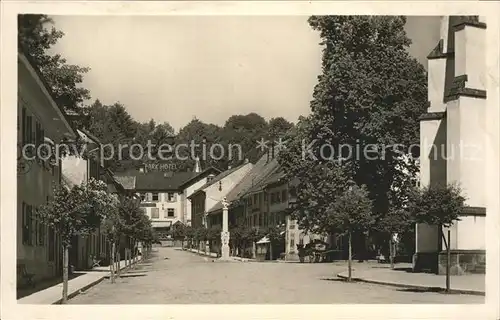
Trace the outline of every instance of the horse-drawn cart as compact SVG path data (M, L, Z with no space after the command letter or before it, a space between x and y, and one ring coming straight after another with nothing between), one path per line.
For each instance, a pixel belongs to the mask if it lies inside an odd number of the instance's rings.
M334 257L339 250L328 249L329 245L325 242L320 240L316 240L309 243L304 246L302 245L298 245L298 251L299 259L301 263L305 262L305 259L307 256L310 263L329 262L333 261Z

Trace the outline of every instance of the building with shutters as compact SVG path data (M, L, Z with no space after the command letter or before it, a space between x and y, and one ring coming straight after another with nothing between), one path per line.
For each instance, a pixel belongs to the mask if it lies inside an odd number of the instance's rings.
M61 184L61 161L43 156L51 153L42 146L60 142L65 138L74 139L76 134L63 110L55 103L48 87L33 63L24 53L18 53L18 122L17 131L18 147L17 202L17 266L24 265L29 273L33 273L36 281L55 276L62 272L62 254L59 237L54 231L41 223L36 215L36 209L50 200L53 193L53 187ZM38 146L42 157L36 157L36 152L28 145ZM24 157L22 153L23 146L26 152Z

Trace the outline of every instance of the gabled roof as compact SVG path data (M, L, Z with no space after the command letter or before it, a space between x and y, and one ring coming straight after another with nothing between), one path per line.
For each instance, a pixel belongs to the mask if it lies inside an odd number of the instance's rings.
M132 190L136 189L136 177L134 176L115 176L115 179L127 190Z
M188 198L190 198L199 193L203 191L208 187L220 181L224 178L235 172L240 169L246 165L248 165L248 161L244 163L235 167L222 172L206 183L191 194Z
M100 145L101 144L100 140L88 131L84 129L78 129L77 131L80 136L88 142L90 142L87 140L90 140L95 143Z
M199 173L197 173L191 178L186 181L180 186L181 188L185 187L191 183L207 176L211 174L219 174L221 171L218 169L212 166L213 167L208 167L208 168Z
M227 194L226 199L230 204L245 195L249 190L257 185L265 178L276 169L279 165L275 158L268 160L268 155L266 154L259 159L253 167L237 185ZM222 205L221 200L214 205L211 209L207 210L209 212L215 212L222 209Z
M164 176L164 172L153 172L141 173L139 172L136 176L136 190L154 190L175 191L179 190L184 183L199 174L190 172L178 172L174 173L170 176Z

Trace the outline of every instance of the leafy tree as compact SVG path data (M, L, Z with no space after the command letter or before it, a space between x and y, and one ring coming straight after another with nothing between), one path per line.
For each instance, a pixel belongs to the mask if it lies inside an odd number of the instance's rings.
M103 148L103 158L108 159L107 164L112 171L119 171L124 169L123 163L132 159L131 152L136 151L129 148L122 148L120 153L120 145L124 147L127 145L130 146L135 143L135 138L137 131L138 124L130 115L122 104L118 103L111 105L103 105L98 99L88 108L87 112L89 117L88 130L98 138L102 144L110 146Z
M400 193L409 193L408 176L414 177L419 168L415 158L420 150L409 147L419 144L419 116L426 111L427 95L427 77L423 66L410 56L407 50L411 42L404 30L406 18L397 16L314 16L309 19L310 26L320 33L323 49L322 72L314 89L310 117L300 120L300 128L293 130L295 136L280 157L287 176L297 178L303 186L297 188L299 201L305 206L311 199L312 207L307 215L303 214L300 224L310 227L314 225L324 210L313 188L325 189L328 194L339 188L329 181L329 177L343 185L344 178L351 179L358 185L366 185L376 215L384 215L389 211L391 190L397 185ZM332 162L338 163L343 173L340 177L334 173L338 170ZM306 153L301 147L301 141L306 141Z
M268 135L270 139L276 139L283 138L286 133L294 126L293 124L282 117L277 117L270 120L269 119L268 128Z
M411 194L408 207L409 213L416 223L422 223L430 225L435 225L439 227L439 232L448 253L448 259L451 257L449 255L450 247L449 239L446 239L442 231L442 227L449 227L459 220L464 208L466 199L462 194L461 188L456 184L437 184L425 187L416 191ZM450 292L450 261L448 260L446 272L446 291Z
M328 208L323 228L330 234L335 233L348 236L348 245L349 249L348 264L348 281L352 280L352 235L355 233L363 233L369 230L376 221L372 213L372 202L369 198L365 186L359 187L355 185L344 191L334 198L332 203Z
M241 148L242 154L242 158L247 158L250 162L255 163L261 155L262 152L256 148L256 141L266 137L268 132L268 124L263 117L255 113L250 113L246 115L234 115L228 118L222 130L223 141L229 146L230 144L234 146L238 144ZM237 159L236 149L233 146L233 158L230 164L237 165L242 159Z
M281 233L284 231L282 227L276 226L271 226L265 230L266 235L269 239L270 243L269 245L270 249L270 260L274 260L273 257L273 249L274 245L283 241L284 241L284 234Z
M82 114L82 103L90 98L90 92L81 85L83 81L83 75L89 71L89 68L68 64L66 60L59 54L52 55L47 52L57 41L64 36L64 33L53 26L53 20L46 15L32 14L22 14L18 16L18 42L20 47L30 55L41 72L53 92L55 101L59 106L63 106L67 111L71 110Z
M62 301L64 304L67 300L68 282L68 267L69 261L68 250L71 245L71 240L74 236L83 235L87 235L94 231L108 216L114 216L118 202L116 196L107 193L107 186L104 182L91 179L86 183L74 186L70 189L65 186L59 186L55 188L53 198L49 203L40 207L38 213L41 220L44 224L54 229L61 237L61 242L63 253L63 284Z
M222 231L220 226L213 226L209 228L208 227L206 237L209 242L209 248L212 248L212 245L213 241L216 241L221 239L221 231ZM221 252L217 252L218 255Z

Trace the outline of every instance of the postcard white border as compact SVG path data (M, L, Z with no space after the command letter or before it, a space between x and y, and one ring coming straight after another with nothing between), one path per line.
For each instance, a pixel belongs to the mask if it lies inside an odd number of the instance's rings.
M100 319L108 317L124 319L191 319L199 317L219 318L326 319L338 318L349 319L498 319L499 282L499 240L500 228L499 181L488 187L488 197L495 199L492 213L488 212L486 230L487 248L486 303L482 305L314 305L92 305L92 307L71 305L58 306L32 305L17 305L15 298L15 282L16 230L16 194L16 141L16 137L17 61L17 31L16 14L21 13L43 13L57 15L299 15L326 14L375 14L398 15L482 15L487 17L487 35L488 41L487 64L491 70L487 88L489 115L500 120L498 93L499 54L499 43L498 2L488 1L384 1L366 1L362 2L348 1L299 1L248 2L184 1L161 2L157 1L124 2L118 1L87 2L79 1L21 1L17 2L1 1L1 87L0 102L1 206L1 316L5 319ZM490 155L498 157L498 149L490 151Z

